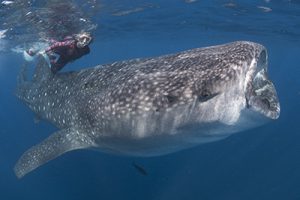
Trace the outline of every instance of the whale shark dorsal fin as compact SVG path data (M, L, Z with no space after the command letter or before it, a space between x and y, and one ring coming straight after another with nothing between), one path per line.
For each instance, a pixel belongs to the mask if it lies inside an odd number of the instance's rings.
M38 60L33 77L33 82L39 82L44 80L48 80L50 78L54 75L51 71L49 64L46 59L45 56L41 56L44 54L41 54L38 58Z
M33 170L51 160L69 151L86 148L92 147L93 143L91 139L85 134L78 132L80 131L69 128L68 129L64 129L56 132L40 143L32 147L24 153L18 161L14 168L14 172L18 178L21 178L28 173Z

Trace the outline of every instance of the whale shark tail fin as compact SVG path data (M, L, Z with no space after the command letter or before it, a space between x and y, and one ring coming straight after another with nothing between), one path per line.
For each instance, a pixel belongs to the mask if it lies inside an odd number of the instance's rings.
M28 72L28 63L24 63L21 67L20 71L17 78L17 85L19 86L27 82L28 82L27 74Z
M41 54L38 59L38 63L37 63L33 77L33 82L41 82L49 79L54 75L51 71L51 68L49 66L48 60Z
M28 92L33 86L51 78L53 74L50 69L48 64L44 57L40 55L38 58L38 60L32 79L29 75L29 63L25 62L21 67L19 74L17 78L17 85L15 93L17 97L23 100L28 103L30 103L30 99L28 95Z
M31 82L29 81L27 76L28 72L28 63L24 63L21 67L21 69L18 75L17 80L17 85L15 93L17 97L21 99L26 100L25 98L28 90L31 86Z
M71 128L67 128L69 129L64 129L56 132L40 143L32 147L24 153L18 161L14 168L14 172L18 178L21 178L27 174L40 166L57 157L69 151L86 148L92 147L95 145L90 138L84 134L82 134L77 130Z

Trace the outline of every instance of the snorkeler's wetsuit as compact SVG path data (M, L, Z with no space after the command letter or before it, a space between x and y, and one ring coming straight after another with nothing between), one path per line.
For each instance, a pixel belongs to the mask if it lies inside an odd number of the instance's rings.
M91 49L87 46L86 46L82 48L78 48L76 45L76 41L72 38L68 37L63 41L60 42L56 41L49 47L45 50L45 52L48 56L50 61L51 68L51 72L56 73L60 70L69 62L71 62L89 53Z

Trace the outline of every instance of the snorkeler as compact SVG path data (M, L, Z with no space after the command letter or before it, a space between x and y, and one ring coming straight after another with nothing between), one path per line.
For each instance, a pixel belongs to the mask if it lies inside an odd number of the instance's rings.
M45 58L54 74L56 73L63 68L66 64L75 60L89 53L90 49L88 45L92 42L92 38L90 34L86 32L78 34L77 34L73 36L69 36L67 37L62 41L51 41L52 44L47 48L44 51L38 52L30 49L23 53L26 60L29 60L28 57L33 57L39 53Z

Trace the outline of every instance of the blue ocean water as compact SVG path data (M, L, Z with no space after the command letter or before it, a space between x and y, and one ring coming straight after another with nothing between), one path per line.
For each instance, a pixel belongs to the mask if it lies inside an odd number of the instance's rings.
M153 199L157 200L202 199L208 200L231 199L290 199L300 199L300 147L299 143L300 125L299 115L300 111L300 67L300 2L296 0L274 0L237 1L215 0L211 1L189 0L155 0L150 1L140 0L100 1L94 14L89 19L98 27L92 30L95 37L90 54L67 66L65 70L75 70L100 64L139 57L151 57L193 48L214 45L239 40L248 40L260 43L267 47L269 55L269 75L275 84L281 104L281 115L279 119L261 127L235 134L224 140L199 146L164 156L149 158L136 158L111 155L89 150L81 150L68 153L52 161L32 172L22 179L17 179L13 171L13 167L20 155L31 146L38 143L57 129L46 122L34 123L34 114L14 96L17 74L24 61L21 55L11 50L14 45L33 41L35 37L22 37L28 34L22 26L14 32L0 36L0 81L1 85L0 96L0 199L6 200L21 199L42 200L65 199ZM133 161L143 166L149 175L143 177L132 165ZM2 30L6 28L3 23L6 19L14 20L4 15L7 11L3 3L0 9ZM21 0L12 2L21 4Z

